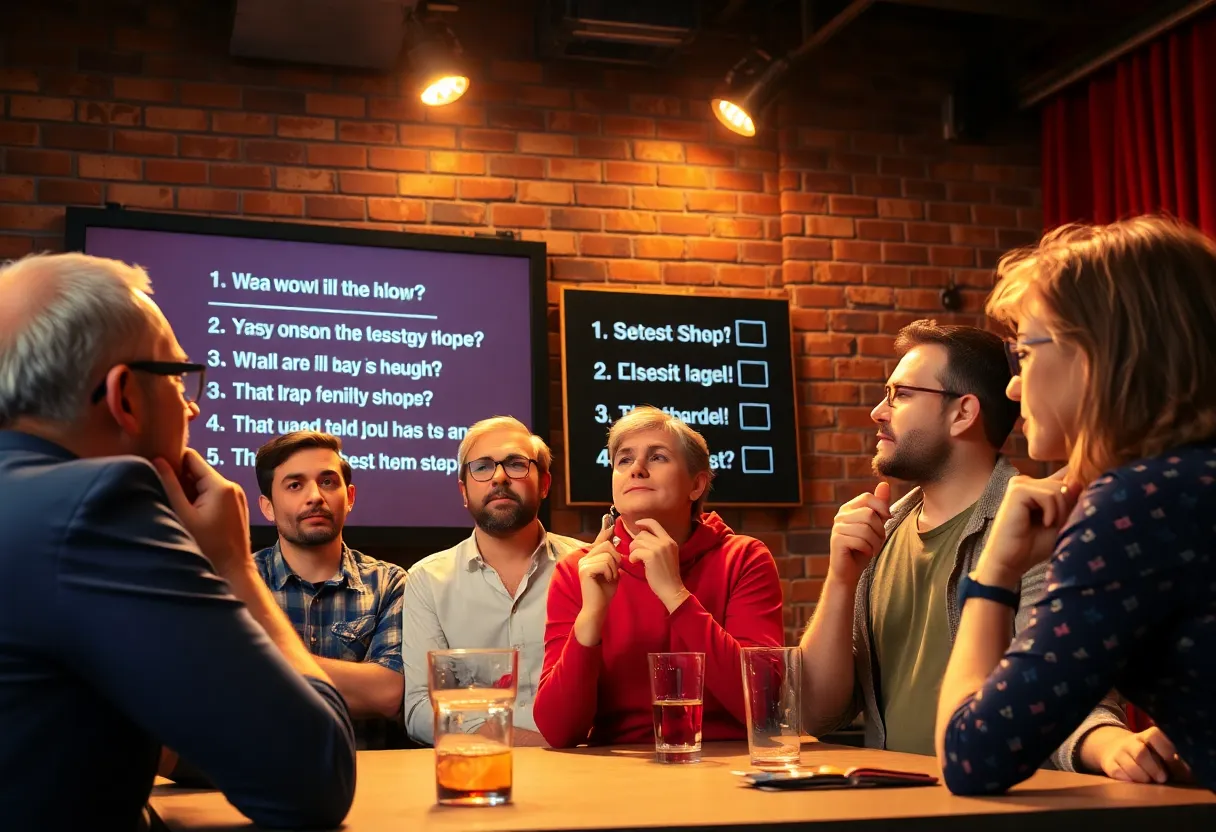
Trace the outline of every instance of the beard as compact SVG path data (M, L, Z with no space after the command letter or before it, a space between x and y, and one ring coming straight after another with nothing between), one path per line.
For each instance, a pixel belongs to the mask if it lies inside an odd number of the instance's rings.
M900 439L884 433L884 437L894 442L894 450L886 455L876 453L871 463L876 475L897 479L915 484L933 483L939 479L948 465L950 453L949 439L943 435L933 435L922 429L908 430Z
M316 513L299 518L291 529L278 529L280 535L290 542L298 546L306 547L321 546L330 543L341 535L342 530L339 524L335 522L332 513ZM304 520L314 516L324 516L330 520L331 525L305 529L301 526Z
M533 503L526 503L517 495L508 489L499 489L488 494L479 509L470 510L476 525L485 532L493 536L506 536L525 528L536 518L539 508L539 500ZM501 497L514 501L512 505L489 508L490 502Z

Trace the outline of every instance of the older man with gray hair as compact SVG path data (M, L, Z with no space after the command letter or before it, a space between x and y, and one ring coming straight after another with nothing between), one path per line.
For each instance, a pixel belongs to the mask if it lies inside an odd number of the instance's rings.
M187 447L187 425L198 415L203 366L189 362L166 319L151 299L147 273L120 262L78 254L31 256L0 268L0 495L0 570L6 577L0 599L0 806L6 829L136 829L149 822L145 807L163 745L178 750L206 774L237 808L261 826L328 827L342 822L354 795L354 745L348 709L327 675L309 654L252 566L245 495Z
M426 557L411 568L406 584L403 611L402 657L405 669L405 720L410 738L425 744L433 743L433 717L427 689L427 651L454 648L515 648L519 650L519 673L514 732L516 745L543 745L531 712L543 659L547 591L557 560L585 545L580 541L545 531L537 516L541 502L549 493L551 453L545 442L514 417L496 417L473 424L458 449L460 494L476 525L471 535L457 546Z

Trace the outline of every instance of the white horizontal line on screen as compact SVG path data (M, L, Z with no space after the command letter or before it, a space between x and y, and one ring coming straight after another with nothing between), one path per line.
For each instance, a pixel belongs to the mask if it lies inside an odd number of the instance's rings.
M438 315L348 310L256 304L224 302L213 302L208 302L208 306L241 308L283 311L310 312L330 314L343 314L350 315L416 319L437 320Z

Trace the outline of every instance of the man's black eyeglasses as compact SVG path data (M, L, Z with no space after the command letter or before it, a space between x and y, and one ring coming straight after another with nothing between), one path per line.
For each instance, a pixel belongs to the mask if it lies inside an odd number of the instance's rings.
M496 461L489 457L482 457L466 463L466 468L469 474L477 482L487 482L493 478L497 467L501 465L506 475L512 479L521 479L528 476L531 465L535 464L536 460L519 456L510 456L503 460Z
M1005 339L1004 343L1006 355L1012 375L1021 375L1021 351L1023 347L1054 342L1054 338L1050 336L1041 336L1021 339Z
M895 398L900 391L910 391L928 393L940 395L948 398L959 397L965 394L946 390L926 388L900 384L885 384L886 400L888 406L895 407Z
M201 397L205 382L205 365L196 363L184 362L149 361L135 361L124 363L131 370L164 376L175 376L183 398L187 403L197 403ZM104 378L93 392L91 398L93 404L100 402L105 395L106 382Z

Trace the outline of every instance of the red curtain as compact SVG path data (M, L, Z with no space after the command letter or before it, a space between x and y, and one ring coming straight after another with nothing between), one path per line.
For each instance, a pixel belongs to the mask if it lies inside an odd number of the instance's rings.
M1043 107L1044 221L1048 229L1070 221L1108 222L1144 213L1166 212L1195 225L1216 237L1216 14L1206 12L1068 89Z

